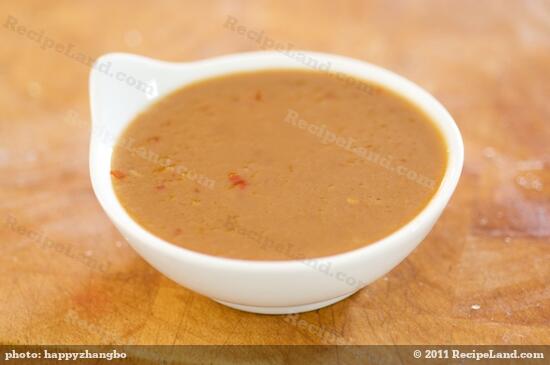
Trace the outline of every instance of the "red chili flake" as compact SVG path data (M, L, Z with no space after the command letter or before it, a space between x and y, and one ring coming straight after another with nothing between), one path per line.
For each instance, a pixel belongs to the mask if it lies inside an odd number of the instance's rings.
M198 193L201 191L197 188L194 188L194 192Z
M126 177L127 176L126 173L123 172L119 170L111 170L110 174L114 177L118 179L122 179Z
M248 184L249 183L245 180L239 175L235 173L232 172L228 174L228 177L233 187L238 186L239 186L240 189L244 189Z
M183 232L182 229L178 228L176 228L174 232L174 235L179 235Z
M147 142L157 142L161 139L160 138L159 136L153 136L149 138L148 137Z
M164 184L160 184L154 187L158 190L162 190L165 189L165 185Z
M261 91L257 91L255 95L255 100L258 101L262 101L263 97Z

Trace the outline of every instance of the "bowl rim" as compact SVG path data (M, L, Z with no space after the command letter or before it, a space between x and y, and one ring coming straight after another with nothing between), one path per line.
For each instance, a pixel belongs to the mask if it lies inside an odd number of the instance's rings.
M389 245L397 245L420 228L433 225L455 190L462 171L464 160L464 145L460 131L453 118L440 102L421 87L400 75L379 66L360 60L338 55L300 50L296 52L337 65L337 69L347 68L338 72L359 79L366 79L360 75L360 69L366 70L375 75L382 75L376 80L367 79L369 83L380 84L385 88L401 96L427 114L435 125L444 139L447 150L447 165L439 186L428 202L415 217L395 231L379 240L349 251L327 256L300 259L278 260L249 260L210 255L178 246L155 235L138 224L126 211L114 193L110 176L105 181L97 178L97 169L94 150L94 130L98 113L94 111L94 95L98 94L98 85L96 81L93 66L90 75L90 91L92 126L92 137L90 141L90 175L94 192L105 212L117 227L123 227L144 244L155 250L159 250L182 259L191 260L206 266L244 269L255 271L263 269L270 270L292 269L297 270L303 266L305 262L318 261L335 263L344 262L382 251ZM245 59L271 59L275 62L279 60L286 62L282 57L289 57L278 51L257 51L236 53L189 62L168 62L128 53L109 53L97 58L96 64L110 60L122 59L129 61L145 62L169 69L190 68L201 65L209 66L214 68L224 64L238 63ZM239 71L232 70L203 77L192 83L221 75L247 72L246 67ZM106 200L97 184L108 184L111 188L107 190L111 196ZM265 70L274 69L288 69L287 65L260 68ZM119 209L115 213L107 200L114 200ZM298 66L297 69L311 69L311 67ZM185 86L185 82L168 93ZM410 94L404 95L404 89L409 90ZM110 171L110 160L106 166Z

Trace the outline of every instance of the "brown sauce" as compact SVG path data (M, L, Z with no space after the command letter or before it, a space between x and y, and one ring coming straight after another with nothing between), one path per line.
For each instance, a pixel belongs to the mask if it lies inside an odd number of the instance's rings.
M148 231L163 239L188 249L207 254L240 259L275 260L322 257L356 249L377 241L402 227L424 208L438 188L446 167L446 145L434 124L419 108L394 93L379 86L349 83L323 72L274 70L251 73L242 73L201 81L178 90L157 102L135 119L121 136L112 158L112 181L117 197L130 216Z

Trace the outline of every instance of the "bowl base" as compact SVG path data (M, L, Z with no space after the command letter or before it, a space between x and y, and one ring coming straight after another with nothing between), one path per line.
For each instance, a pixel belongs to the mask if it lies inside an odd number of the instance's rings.
M346 298L350 296L356 292L351 293L324 301L302 305L296 306L279 306L275 307L261 306L250 306L233 303L225 302L220 300L214 299L217 302L226 306L243 311L261 314L289 314L305 312L314 310L333 304Z

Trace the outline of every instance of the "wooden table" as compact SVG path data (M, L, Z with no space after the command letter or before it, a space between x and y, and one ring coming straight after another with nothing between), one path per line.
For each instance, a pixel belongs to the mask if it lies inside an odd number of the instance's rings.
M550 344L550 5L549 1L271 1L79 1L36 1L3 1L0 6L0 178L0 343L37 344L318 344L339 342L354 344ZM160 59L184 61L262 48L259 44L223 26L230 16L276 41L293 44L297 48L342 54L384 66L417 82L441 100L455 118L464 136L466 151L465 171L453 199L432 232L413 254L389 274L337 305L300 315L296 324L286 317L249 314L229 309L170 281L150 267L126 243L107 218L92 192L88 172L89 112L87 94L89 66L65 53L66 49L94 58L111 51L133 52ZM50 48L44 37L54 40L55 47Z

